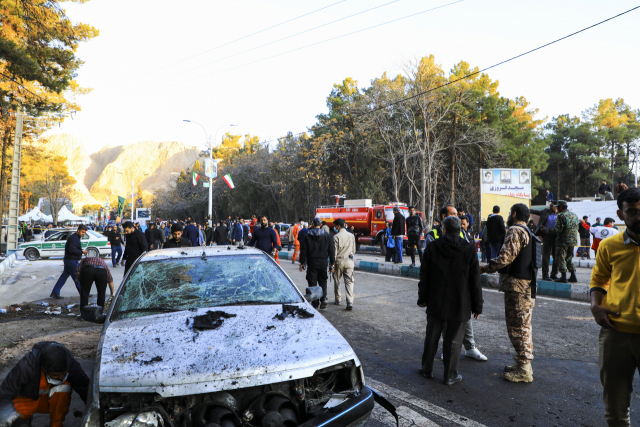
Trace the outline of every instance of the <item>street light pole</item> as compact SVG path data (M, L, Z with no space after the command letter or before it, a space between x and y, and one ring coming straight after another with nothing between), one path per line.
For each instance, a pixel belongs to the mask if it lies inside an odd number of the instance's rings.
M205 143L209 145L209 153L210 161L213 161L212 156L213 141L208 137L208 133L203 125L195 121L191 120L183 120L184 122L195 123L201 126L205 133ZM209 220L212 221L212 182L213 180L210 176L209 181L209 191L208 210ZM228 125L224 125L219 128L216 132L214 140L217 140L218 131L227 126L238 126L233 124Z

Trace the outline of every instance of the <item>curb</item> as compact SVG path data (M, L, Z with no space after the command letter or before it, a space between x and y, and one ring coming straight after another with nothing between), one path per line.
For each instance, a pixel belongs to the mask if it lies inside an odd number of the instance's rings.
M14 252L1 262L0 263L0 274L4 273L6 270L10 268L17 259L17 254Z
M537 294L546 296L583 301L589 301L589 286L584 284L566 283L559 283L548 281L537 280ZM358 260L354 260L355 270L365 271L374 273L407 277L419 278L420 268L401 265L397 265L390 263L381 263ZM483 288L494 289L499 289L499 276L496 274L491 275L485 274L481 274L481 284ZM292 259L293 253L286 251L279 251L279 259Z

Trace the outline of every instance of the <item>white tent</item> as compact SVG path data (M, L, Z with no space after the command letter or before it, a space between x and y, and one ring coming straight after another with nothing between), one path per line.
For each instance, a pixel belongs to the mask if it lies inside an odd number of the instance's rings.
M86 218L78 216L69 211L67 207L66 206L62 206L62 207L58 213L58 219L57 217L58 222L67 221L86 221Z
M34 207L33 210L19 217L19 221L39 221L52 222L53 220L51 215L46 215L40 211L38 207Z

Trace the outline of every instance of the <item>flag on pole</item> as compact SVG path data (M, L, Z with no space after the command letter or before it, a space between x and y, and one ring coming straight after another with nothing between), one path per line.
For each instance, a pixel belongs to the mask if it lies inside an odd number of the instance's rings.
M125 198L118 196L118 207L117 205L118 213L117 217L122 217L124 209L125 202Z
M197 185L197 181L199 176L197 173L193 172L193 186L196 186Z
M235 187L232 179L230 175L231 174L226 174L223 178L224 181L226 182L230 189L234 189L234 187Z

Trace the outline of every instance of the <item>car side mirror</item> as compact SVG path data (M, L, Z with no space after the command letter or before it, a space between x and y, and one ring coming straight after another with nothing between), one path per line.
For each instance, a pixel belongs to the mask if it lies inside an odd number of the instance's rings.
M103 307L97 306L84 306L81 311L81 315L82 319L90 322L97 323L101 324L105 322L106 316L103 312Z
M311 287L307 287L306 289L306 293L305 298L308 302L312 302L320 300L322 298L323 294L322 288L319 286L315 286Z

